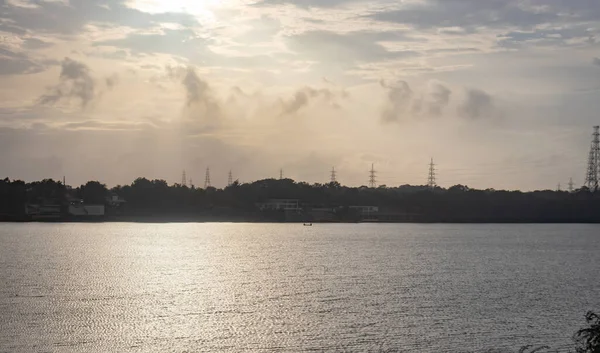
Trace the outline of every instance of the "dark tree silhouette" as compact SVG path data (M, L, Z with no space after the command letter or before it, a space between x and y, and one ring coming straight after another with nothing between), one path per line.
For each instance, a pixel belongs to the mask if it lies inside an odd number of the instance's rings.
M586 320L589 326L590 327L583 328L577 331L574 336L574 339L577 344L576 353L600 353L600 316L595 313L590 311L586 315Z
M90 181L80 187L78 191L79 196L83 201L84 203L93 204L104 204L107 196L108 196L108 190L105 184L103 184L97 181Z
M312 208L326 208L335 209L335 221L359 221L362 216L349 206L376 206L388 215L401 214L410 215L410 221L426 222L600 222L600 193L593 193L583 188L573 193L546 190L529 192L497 190L493 189L480 190L472 189L465 185L456 185L447 189L439 188L432 190L424 186L403 185L398 187L381 186L377 188L357 187L347 187L338 183L310 184L289 179L269 179L248 183L235 182L224 189L210 187L206 190L199 188L191 188L177 184L169 185L166 181L137 178L131 184L112 188L110 192L126 200L124 206L119 208L119 219L192 220L215 220L278 221L283 219L280 213L267 214L258 210L257 205L271 199L298 199L302 208L308 211ZM66 189L64 185L50 179L29 183L5 179L0 181L0 211L1 219L11 219L22 216L26 203L63 205L67 199L77 197L90 204L104 203L107 192L106 186L96 181L89 182L73 191Z

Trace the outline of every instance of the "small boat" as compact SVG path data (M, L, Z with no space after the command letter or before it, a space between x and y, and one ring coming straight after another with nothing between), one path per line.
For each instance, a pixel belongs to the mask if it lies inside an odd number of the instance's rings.
M312 223L305 223L302 225L307 226L312 226Z

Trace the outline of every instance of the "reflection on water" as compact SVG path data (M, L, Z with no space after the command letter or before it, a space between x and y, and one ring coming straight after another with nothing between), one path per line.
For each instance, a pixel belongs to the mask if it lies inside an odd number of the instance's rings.
M0 233L0 352L131 352L354 351L431 352L484 351L491 348L508 348L512 351L525 344L548 343L558 347L570 343L570 335L583 324L585 311L600 308L600 237L600 226L586 225L317 225L310 227L288 224L1 224Z

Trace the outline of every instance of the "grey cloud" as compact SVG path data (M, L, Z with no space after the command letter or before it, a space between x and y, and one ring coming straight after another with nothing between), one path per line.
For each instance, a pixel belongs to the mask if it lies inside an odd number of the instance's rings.
M119 76L116 74L114 74L106 78L105 79L106 86L110 89L114 88L118 83L119 81Z
M108 122L96 120L86 120L79 122L71 122L60 125L60 129L80 131L81 130L94 130L117 131L133 131L138 130L151 129L155 126L146 122Z
M182 81L182 83L186 89L187 95L187 104L188 106L192 104L205 101L208 99L209 87L207 83L199 78L196 73L192 68L188 68L185 76Z
M39 118L39 112L35 112L30 108L0 108L0 122L30 121Z
M383 110L381 116L383 122L396 122L402 119L406 113L410 111L413 101L413 92L408 83L404 81L400 81L393 85L389 85L382 81L380 81L381 86L387 89L387 100Z
M36 38L25 38L23 42L23 47L26 49L34 49L32 50L46 48L51 46L54 44L46 42Z
M285 5L293 5L297 7L304 8L309 8L313 7L318 8L330 8L353 3L367 2L364 0L259 0L253 5L258 6Z
M456 47L458 48L450 48L430 49L425 51L426 53L431 54L441 54L445 53L456 54L468 54L481 52L481 50L477 48L469 47L460 48L462 47Z
M0 75L30 74L39 72L44 70L47 66L43 63L39 63L30 58L25 54L16 52L0 47Z
M290 47L301 55L312 57L321 60L325 60L337 63L344 63L360 61L362 62L366 61L414 57L420 55L415 51L391 51L387 49L382 45L377 42L382 41L410 41L415 40L400 32L352 32L343 34L327 31L311 31L288 37L287 41Z
M525 10L520 2L515 0L430 0L404 6L396 10L375 13L369 17L382 21L409 24L419 28L432 28L455 27L472 28L482 26L496 27L509 25L523 27L554 21L558 18L556 13L548 12L537 12Z
M40 97L39 101L43 104L54 104L64 99L68 99L75 98L80 100L82 107L85 107L88 103L94 99L96 92L94 79L91 76L89 67L83 63L74 60L66 57L61 64L61 72L59 78L59 83L55 86L51 88L49 93Z
M600 66L600 58L596 57L594 57L592 63L595 65Z
M385 103L381 113L381 118L383 122L398 122L408 117L432 117L441 115L450 102L452 91L447 87L441 83L433 81L429 83L427 88L424 92L418 93L414 92L406 81L400 81L392 85L386 83L381 80L380 85L387 91L387 95Z
M560 14L561 18L568 22L568 20L575 21L592 21L596 22L600 16L600 2L593 0L529 0L528 3L534 8L543 8L548 12L554 11Z
M218 118L221 108L218 102L214 97L212 89L207 82L201 79L197 74L194 68L190 66L185 68L181 67L174 67L167 66L167 74L170 78L179 80L186 92L186 106L193 117L213 119Z
M123 60L127 60L128 58L128 52L122 49L118 49L120 50L105 51L95 52L94 51L86 52L87 55L110 59Z
M283 114L291 114L295 113L305 106L308 105L309 101L309 93L303 91L299 91L295 93L294 98L287 102L283 103Z
M418 28L440 28L457 27L469 34L481 27L500 28L509 26L530 29L538 25L550 23L579 23L587 21L597 21L600 15L600 2L584 0L481 0L426 0L426 1L402 4L394 10L377 12L367 16L380 21L408 24Z
M131 49L133 53L144 53L148 54L157 53L163 53L176 55L193 59L200 59L212 54L208 48L208 41L198 36L194 31L187 29L181 29L175 30L167 29L163 29L163 34L131 34L124 38L120 39L97 42L92 45L97 46L108 46Z
M551 29L534 29L527 31L512 31L498 36L498 45L502 47L511 48L519 48L535 46L552 46L561 45L561 46L574 45L567 42L570 40L580 38L582 42L586 42L594 35L590 33L590 29L586 24Z
M467 96L465 100L458 108L458 112L461 117L467 118L473 120L485 118L493 118L496 114L496 109L493 97L482 90L476 89L470 89L466 91Z
M333 107L339 107L335 99L337 94L328 89L315 89L310 87L306 87L295 92L294 97L288 101L282 101L282 114L295 114L303 108L309 105L315 100L320 99L328 104Z
M98 0L94 1L84 0L71 0L67 3L59 1L39 1L29 0L29 6L12 6L5 1L1 2L0 15L0 22L8 22L13 32L43 32L69 34L76 34L84 30L85 25L92 23L102 23L139 28L146 28L162 23L177 23L186 26L198 25L197 21L192 15L183 13L166 13L150 14L129 7L126 0Z
M428 105L428 112L433 115L440 115L442 111L449 103L451 95L451 90L445 86L439 83L432 83L430 86L430 91L429 96L431 99Z
M214 65L234 67L259 67L272 68L276 63L273 58L267 55L243 56L228 56L218 55L211 50L208 46L212 43L211 39L203 38L191 29L162 29L163 33L145 34L131 34L124 38L93 43L93 45L99 47L114 47L127 49L134 54L143 55L160 53L178 56L186 59L191 63L195 65ZM122 55L127 55L123 51ZM235 46L230 47L235 49Z
M245 92L241 87L237 86L233 86L230 90L230 94L227 99L226 104L248 104L262 99L261 94L258 90L251 93Z

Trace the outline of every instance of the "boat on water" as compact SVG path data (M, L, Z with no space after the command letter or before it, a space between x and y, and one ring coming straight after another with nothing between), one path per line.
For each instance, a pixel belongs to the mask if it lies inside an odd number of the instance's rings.
M302 225L307 226L312 226L312 223L305 223Z

